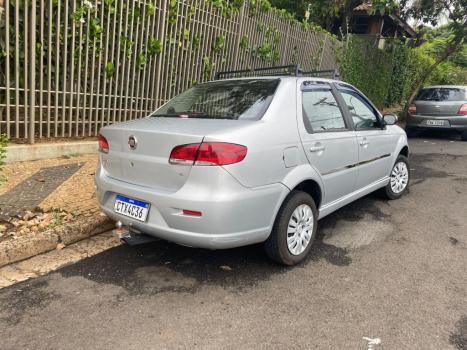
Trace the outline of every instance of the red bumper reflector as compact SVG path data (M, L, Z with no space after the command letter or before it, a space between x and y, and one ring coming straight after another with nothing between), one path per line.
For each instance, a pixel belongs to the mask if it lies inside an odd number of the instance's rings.
M184 216L185 215L190 216L201 217L202 215L202 213L198 211L188 210L182 210Z

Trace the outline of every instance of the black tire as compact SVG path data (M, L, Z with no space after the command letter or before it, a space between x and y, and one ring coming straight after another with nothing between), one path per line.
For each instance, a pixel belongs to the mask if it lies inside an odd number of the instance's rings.
M266 252L271 259L283 265L292 266L301 262L307 255L311 248L316 235L318 212L313 198L307 193L300 191L292 191L284 201L278 213L271 233L268 239L264 244ZM305 204L310 207L313 214L313 228L309 242L304 251L298 255L295 255L290 252L287 243L287 235L289 221L295 209L303 204Z
M391 179L389 182L381 191L385 198L392 200L397 199L403 196L407 191L409 187L410 183L410 165L408 159L403 155L399 155L396 160L396 161L391 169L390 178L391 178L393 170L396 165L401 162L404 162L407 168L408 174L408 180L406 185L404 189L400 192L396 193L392 188L391 183Z
M461 134L461 138L463 141L467 141L467 131L463 131Z

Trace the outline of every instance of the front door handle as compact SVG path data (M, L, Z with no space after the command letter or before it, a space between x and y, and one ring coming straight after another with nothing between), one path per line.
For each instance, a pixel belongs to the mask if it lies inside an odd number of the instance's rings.
M369 141L365 138L359 141L360 146L364 147L369 145Z

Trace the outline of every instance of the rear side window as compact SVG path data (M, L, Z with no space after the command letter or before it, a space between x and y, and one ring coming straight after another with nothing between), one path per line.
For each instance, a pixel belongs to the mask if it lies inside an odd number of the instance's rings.
M346 127L343 116L336 100L330 89L323 88L317 88L303 92L302 98L304 123L308 132L316 132L345 130Z
M415 100L422 101L462 101L466 100L466 90L461 88L425 88L420 91Z
M277 87L279 83L279 79L247 79L245 80L233 80L210 82L197 85L177 96L150 116L155 117L169 117L190 118L248 120L256 120L261 119L268 107L275 93Z

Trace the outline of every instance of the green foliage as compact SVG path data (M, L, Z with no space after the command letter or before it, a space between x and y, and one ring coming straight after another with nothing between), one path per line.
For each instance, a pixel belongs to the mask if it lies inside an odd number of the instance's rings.
M53 229L61 225L62 222L59 209L53 209L51 222L48 227L49 229Z
M249 47L249 39L247 35L243 35L241 39L239 44L240 48L244 49L248 49Z
M355 36L349 36L345 53L341 66L341 73L345 81L346 81L360 89L380 108L385 105L386 98L391 80L391 54L375 47L373 43L363 38Z
M116 68L113 62L107 62L105 66L105 71L107 79L108 78L110 78L115 74Z
M96 17L95 17L91 19L90 24L90 38L93 39L99 37L102 32L102 28L100 24L99 19Z
M154 15L155 13L155 9L154 5L150 2L148 4L147 2L146 9L146 16L148 16L149 17Z
M193 50L197 50L200 46L201 41L201 37L200 35L196 35L193 37L192 44L192 48Z
M152 37L149 39L148 50L148 55L150 56L154 56L160 54L162 51L162 42L159 40Z
M176 23L177 19L177 0L171 0L169 1L169 5L168 18L169 24L173 25Z
M417 89L417 84L428 70L435 64L437 58L445 49L446 43L450 40L448 35L443 30L436 35L427 36L428 41L419 47L412 48L402 42L395 41L383 50L375 47L374 43L357 36L349 36L342 58L341 71L344 80L354 85L361 90L379 107L387 107L399 105L406 105L413 91ZM431 73L424 82L424 85L435 85L439 84L456 85L467 84L467 48L456 53L453 57L435 67Z
M203 59L203 78L204 80L208 80L210 79L212 74L213 64L211 60L208 56L205 56Z
M145 54L144 53L140 53L138 56L138 60L137 61L139 69L143 69L147 62L147 58Z
M212 49L216 54L220 54L223 49L225 45L225 36L221 34L215 38L215 41L212 47Z
M209 1L216 8L221 12L222 16L229 18L235 13L238 12L244 1L242 0L206 0Z
M131 59L131 58L133 51L134 42L127 37L123 36L121 39L122 43L122 47L124 54L127 59Z
M3 167L5 164L6 155L7 151L7 147L9 142L9 140L5 134L0 134L0 172L2 171ZM2 175L0 175L0 182L2 182L6 181L6 178Z

